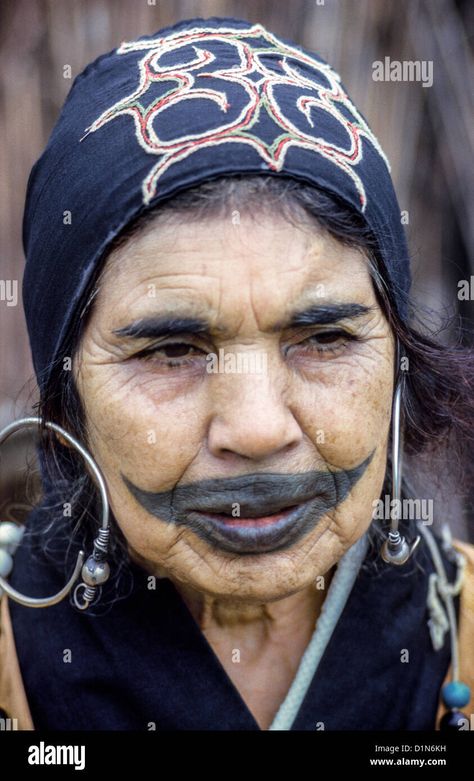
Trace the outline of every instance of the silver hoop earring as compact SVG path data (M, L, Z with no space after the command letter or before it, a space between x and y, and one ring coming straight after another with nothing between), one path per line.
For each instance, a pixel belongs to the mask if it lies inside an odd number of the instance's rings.
M86 610L96 598L98 588L109 579L110 569L107 560L110 531L109 520L109 503L105 481L95 461L84 447L70 434L57 424L45 420L45 427L61 435L82 456L91 475L98 488L102 502L101 523L99 531L93 545L93 552L84 563L84 551L79 551L73 573L64 587L56 594L50 597L40 598L26 596L15 590L6 579L12 567L11 555L19 543L21 536L15 524L0 523L0 552L5 552L2 573L5 577L0 576L0 595L3 590L12 600L24 606L38 608L51 606L58 603L69 594L81 573L82 582L77 585L73 593L73 602L78 609ZM22 428L40 427L43 423L41 417L26 417L10 423L0 433L0 445L15 432Z
M399 533L399 519L402 515L401 510L402 504L401 497L403 441L402 400L403 382L401 378L397 384L394 396L392 414L392 491L391 514L391 524L388 536L381 549L381 557L386 563L398 566L405 564L414 552L420 541L420 536L417 536L413 542L408 543L404 536Z

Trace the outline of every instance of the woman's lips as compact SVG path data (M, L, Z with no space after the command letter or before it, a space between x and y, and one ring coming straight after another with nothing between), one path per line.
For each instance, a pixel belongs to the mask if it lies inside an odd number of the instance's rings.
M269 526L277 522L288 515L299 505L292 505L278 512L271 514L258 517L245 518L243 517L233 517L228 515L208 512L202 514L214 520L227 526L236 527L242 526L245 527L256 527L254 528Z
M249 517L233 517L228 515L200 510L190 511L188 515L189 522L195 528L199 528L201 533L210 543L230 552L245 554L269 553L292 544L298 539L304 529L316 525L318 518L322 513L318 509L318 505L321 501L320 496L297 505L292 505L271 514Z

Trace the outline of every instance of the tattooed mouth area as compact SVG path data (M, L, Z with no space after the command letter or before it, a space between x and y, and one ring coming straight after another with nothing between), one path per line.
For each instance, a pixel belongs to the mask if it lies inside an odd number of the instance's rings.
M243 555L268 553L286 549L294 545L317 526L321 519L345 500L352 489L365 472L373 457L373 452L367 459L352 469L328 470L293 473L256 473L229 478L206 479L185 485L177 485L170 491L154 492L141 489L123 474L122 479L135 500L151 515L166 523L186 527L214 548Z

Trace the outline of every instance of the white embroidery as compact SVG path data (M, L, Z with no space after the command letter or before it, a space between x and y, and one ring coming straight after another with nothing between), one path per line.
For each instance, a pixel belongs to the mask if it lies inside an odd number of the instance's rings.
M134 92L118 101L104 112L87 128L83 139L120 115L130 115L133 119L137 141L146 152L160 157L142 183L143 202L148 203L156 196L159 178L174 164L185 159L199 149L224 144L247 144L256 150L271 170L278 171L282 169L288 149L294 146L316 152L330 161L351 178L359 195L362 211L366 208L367 199L362 180L354 168L362 159L363 152L361 138L367 138L390 169L389 164L377 140L360 114L342 89L339 76L330 66L281 41L258 24L248 29L226 27L217 29L197 27L163 37L124 43L116 50L119 55L143 51L148 52L138 61L139 83ZM155 129L154 122L161 113L183 101L198 99L213 101L225 115L230 107L226 92L208 88L203 84L211 77L240 86L246 94L246 99L237 117L210 130L167 139L161 138ZM321 137L304 132L295 125L279 103L275 93L283 85L311 91L295 98L295 107L303 114L310 128L316 127L310 111L314 106L330 114L348 134L349 146L345 149ZM234 47L240 63L229 68L193 73L215 61L215 55L202 44L223 43ZM252 131L262 111L266 111L281 132L270 145ZM167 92L144 107L140 102L153 82L176 82ZM162 61L168 55L191 45L195 55L190 59L173 65L163 65ZM328 83L323 84L306 77L297 69L297 65L311 68L316 77ZM262 39L267 43L260 46L256 40L251 47L245 39ZM272 69L262 60L271 56Z

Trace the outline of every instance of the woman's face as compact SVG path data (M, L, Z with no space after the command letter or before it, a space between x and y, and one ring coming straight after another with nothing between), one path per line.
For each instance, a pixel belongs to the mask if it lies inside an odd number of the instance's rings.
M218 218L200 222L157 219L110 256L75 365L75 375L86 413L90 448L108 483L112 510L128 541L133 556L155 571L210 595L259 602L286 597L323 576L370 525L373 501L379 498L384 478L393 385L393 342L389 326L377 302L365 257L311 226L294 226L276 215L240 216L240 221Z

